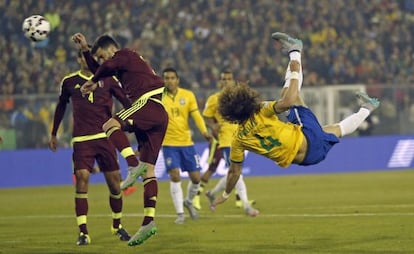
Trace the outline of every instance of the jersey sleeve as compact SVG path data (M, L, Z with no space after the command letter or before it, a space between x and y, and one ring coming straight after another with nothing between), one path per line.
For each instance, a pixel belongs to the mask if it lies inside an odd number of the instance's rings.
M238 163L242 163L244 160L244 149L241 145L237 138L234 138L231 145L230 154L229 159L230 157L230 161Z
M213 118L215 115L217 108L217 97L212 95L213 96L208 97L206 103L205 102L205 107L202 114L205 117L209 117Z
M101 78L115 75L117 70L122 68L128 61L128 56L119 50L118 52L116 52L112 58L107 60L102 64L100 66L97 70L93 78L92 79L93 82L97 82Z
M110 90L112 95L122 104L124 108L127 108L131 106L131 103L129 99L125 93L121 85L115 78L111 77L112 78L108 78L108 82L110 86Z
M90 71L94 74L99 67L99 64L92 56L90 52L91 51L87 51L83 52L83 55Z
M269 117L276 115L276 114L273 107L277 101L263 101L262 104L261 110L264 116Z
M61 84L59 100L56 106L53 121L53 125L51 133L54 136L56 136L57 131L64 116L66 109L67 104L69 103L70 95L70 94L65 85L65 80L63 80Z

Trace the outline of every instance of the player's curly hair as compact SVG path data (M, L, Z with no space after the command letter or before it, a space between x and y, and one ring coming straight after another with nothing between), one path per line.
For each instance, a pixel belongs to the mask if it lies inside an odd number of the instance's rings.
M225 87L220 94L219 99L219 104L218 108L219 112L224 119L232 123L241 124L250 118L254 116L254 114L260 111L261 105L261 101L260 94L255 90L249 87L247 83L239 81L237 85Z

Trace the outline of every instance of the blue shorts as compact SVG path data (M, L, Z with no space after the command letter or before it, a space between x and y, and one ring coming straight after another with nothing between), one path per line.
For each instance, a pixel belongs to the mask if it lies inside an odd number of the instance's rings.
M302 130L307 140L308 146L306 155L303 161L299 165L311 165L316 164L325 159L326 156L329 151L339 140L334 134L326 133L322 128L317 119L311 110L305 107L301 106L294 106L290 108L290 112L287 118L289 122L302 126Z
M182 171L192 172L193 171L201 171L200 161L200 157L196 152L194 146L163 146L162 148L164 159L164 161L167 172L173 169L179 168Z

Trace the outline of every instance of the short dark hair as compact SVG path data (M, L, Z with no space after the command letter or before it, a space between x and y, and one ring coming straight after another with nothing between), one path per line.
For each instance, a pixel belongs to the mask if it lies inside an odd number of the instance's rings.
M220 73L221 74L234 74L232 70L229 68L225 68L221 70Z
M94 43L91 50L91 54L95 54L98 49L100 48L105 49L111 45L113 45L117 48L119 48L119 45L114 38L106 34L98 37Z
M175 74L178 79L179 76L176 70L177 69L175 69L171 67L169 67L165 68L162 72L162 74L163 74L167 72L171 72L175 73Z

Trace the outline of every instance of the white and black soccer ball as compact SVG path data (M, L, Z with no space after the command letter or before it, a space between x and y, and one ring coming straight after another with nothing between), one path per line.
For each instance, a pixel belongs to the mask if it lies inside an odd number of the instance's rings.
M25 36L26 37L34 42L41 41L47 38L49 34L50 30L50 24L47 20L47 19L40 15L32 15L24 20L22 25L22 29Z

